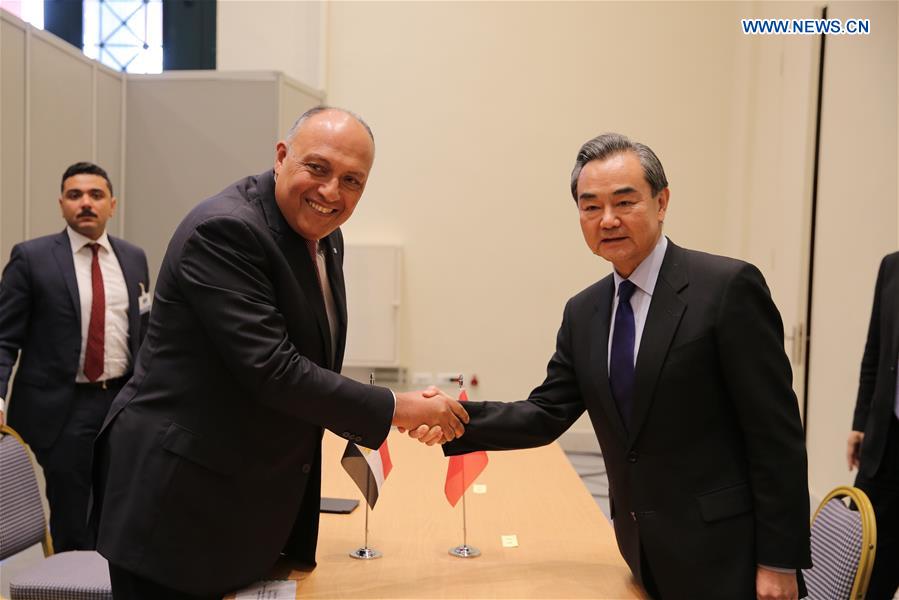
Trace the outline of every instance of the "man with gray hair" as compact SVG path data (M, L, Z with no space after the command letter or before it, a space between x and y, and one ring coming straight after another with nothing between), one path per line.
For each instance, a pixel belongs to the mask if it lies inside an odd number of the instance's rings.
M466 402L470 418L465 437L444 446L446 454L534 447L554 441L587 410L595 430L609 475L611 514L620 551L634 574L653 599L713 599L796 598L804 594L800 569L810 566L807 462L797 401L791 387L791 369L783 348L783 324L759 270L745 262L681 248L661 234L670 194L663 167L651 148L615 133L598 136L581 146L571 178L571 191L578 210L582 233L591 251L613 264L614 272L568 300L545 380L523 402ZM434 431L423 427L409 434L433 440Z
M281 554L314 566L320 502L321 444L324 428L367 448L380 448L392 424L404 427L438 426L444 437L461 436L467 415L458 402L442 394L400 393L340 376L346 337L346 300L342 270L344 247L340 226L350 217L362 195L375 156L372 133L360 118L345 110L319 106L300 117L287 138L276 144L273 169L241 180L193 208L175 231L161 266L146 341L136 360L134 375L114 401L95 444L93 521L98 527L97 550L108 559L115 600L220 598L229 591L266 577Z

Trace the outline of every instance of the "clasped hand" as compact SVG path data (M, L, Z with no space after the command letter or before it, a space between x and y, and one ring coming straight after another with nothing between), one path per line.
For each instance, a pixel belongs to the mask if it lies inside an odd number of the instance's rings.
M430 446L436 443L445 443L463 435L465 426L469 421L469 417L461 403L434 386L421 391L396 393L396 408L392 424L397 426L401 433L408 431L410 437Z

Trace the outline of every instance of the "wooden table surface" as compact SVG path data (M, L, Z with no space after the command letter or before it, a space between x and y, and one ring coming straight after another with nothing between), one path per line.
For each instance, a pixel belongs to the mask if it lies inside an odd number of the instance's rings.
M359 491L339 463L346 442L330 433L325 434L323 457L323 496L360 499L360 506L350 515L322 514L317 555L318 565L313 571L300 571L280 564L271 577L298 579L297 598L393 599L398 598L588 598L619 599L643 597L618 551L613 530L557 444L524 451L489 453L489 464L476 483L488 486L484 494L467 493L468 543L482 550L479 558L462 559L449 555L448 549L462 543L462 502L452 508L442 492L448 461L437 447L426 447L393 430L388 440L394 467L382 489L376 508L369 513L369 546L384 553L380 559L366 561L349 558L348 553L363 544L365 510ZM502 535L516 535L520 546L512 548L502 546Z

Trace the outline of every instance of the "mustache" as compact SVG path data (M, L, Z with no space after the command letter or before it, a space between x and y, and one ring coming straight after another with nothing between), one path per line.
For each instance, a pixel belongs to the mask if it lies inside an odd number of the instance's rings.
M86 208L79 212L76 216L76 218L87 217L97 217L96 213L94 213L91 209L87 208Z

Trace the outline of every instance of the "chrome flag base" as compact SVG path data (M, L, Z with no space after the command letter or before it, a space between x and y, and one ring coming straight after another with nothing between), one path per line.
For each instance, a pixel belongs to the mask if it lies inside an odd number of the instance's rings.
M449 549L449 554L461 558L474 558L480 556L481 553L480 550L475 547L464 544L459 546Z
M382 553L372 548L370 548L366 547L361 547L349 553L349 556L356 559L365 560L369 560L376 559L382 557Z

